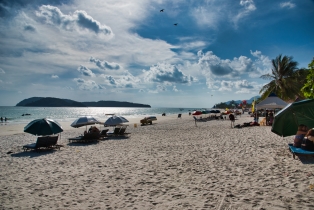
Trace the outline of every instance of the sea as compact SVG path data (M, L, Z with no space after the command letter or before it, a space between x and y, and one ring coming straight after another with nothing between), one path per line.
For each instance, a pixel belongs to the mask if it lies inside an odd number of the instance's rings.
M108 118L113 114L127 118L140 118L150 116L161 116L164 112L166 115L177 114L183 114L191 112L195 110L202 110L199 108L127 108L105 107L40 107L27 107L5 106L0 106L0 116L3 118L7 117L7 121L2 121L0 123L13 124L21 124L26 125L33 120L37 119L46 118L52 119L58 122L66 122L73 121L78 118L84 116L92 116L100 121L104 121Z

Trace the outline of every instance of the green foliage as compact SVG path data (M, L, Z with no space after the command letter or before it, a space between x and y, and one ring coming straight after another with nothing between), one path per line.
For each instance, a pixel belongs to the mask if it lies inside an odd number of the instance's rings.
M272 61L272 65L271 74L266 74L261 76L261 78L271 80L268 84L264 85L260 91L261 99L265 99L271 93L275 93L279 97L284 100L294 100L298 97L301 98L305 98L301 90L302 87L305 82L307 74L308 74L308 70L304 69L297 69L298 62L293 61L293 57L279 55L274 59Z
M309 67L308 74L307 73L306 81L303 83L304 85L301 90L305 97L307 98L314 99L314 58L313 58L311 63L307 66Z

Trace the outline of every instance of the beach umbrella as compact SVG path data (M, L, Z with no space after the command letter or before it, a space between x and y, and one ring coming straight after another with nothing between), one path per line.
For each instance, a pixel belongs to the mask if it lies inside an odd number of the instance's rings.
M108 118L104 124L105 125L109 126L113 126L128 122L130 122L127 119L121 116L114 116L116 115L113 116Z
M27 125L24 128L24 132L29 133L35 135L51 135L55 134L60 133L63 131L62 127L57 121L50 119L44 118L42 119L37 119L32 121Z
M200 111L195 111L191 114L194 115L202 115L202 112Z
M77 128L84 126L86 126L86 130L87 129L87 125L101 124L100 123L97 119L93 118L95 117L88 116L84 116L86 117L81 117L75 120L71 125L72 127Z
M284 137L287 136L295 135L300 124L303 124L310 128L314 128L314 99L308 99L289 104L281 110L275 115L274 120L271 131L279 135Z

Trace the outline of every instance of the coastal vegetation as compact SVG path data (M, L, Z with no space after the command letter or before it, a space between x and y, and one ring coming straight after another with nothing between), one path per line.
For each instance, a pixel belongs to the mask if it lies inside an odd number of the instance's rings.
M309 98L313 98L313 69L314 64L313 63L313 59L311 64L308 65L311 70L307 69L298 69L297 67L298 63L291 57L279 55L274 59L272 61L272 65L271 74L266 74L261 76L262 79L272 80L268 84L264 85L260 91L261 97L263 99L267 97L271 93L275 93L277 96L286 101L295 101L296 98L302 99Z
M264 85L260 91L261 97L254 97L257 103L269 96L270 93L274 93L283 100L289 102L294 102L297 98L302 99L314 99L314 57L308 65L308 69L303 68L299 69L297 68L298 64L297 62L293 60L293 57L279 55L274 59L272 61L272 66L271 73L267 74L261 76L262 79L271 80L268 84ZM215 108L219 108L223 109L227 108L231 109L237 107L237 108L241 105L241 101L233 101L223 102L215 105ZM250 99L246 106L248 108L252 106L253 100Z

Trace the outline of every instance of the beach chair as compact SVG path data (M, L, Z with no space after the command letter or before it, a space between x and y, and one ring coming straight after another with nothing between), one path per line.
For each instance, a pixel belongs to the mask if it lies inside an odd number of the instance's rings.
M104 129L106 130L102 130L100 134L102 138L103 137L106 137L107 135L107 131L108 133L109 129Z
M54 136L48 136L49 147L55 148L60 150L60 147L62 147L62 145L57 144L59 137L58 135Z
M36 143L28 144L23 146L24 151L31 150L35 150L40 151L38 150L42 148L47 149L54 149L58 139L58 136L55 137L57 137L56 140L54 136L54 138L50 138L49 136L46 136L42 137L38 137ZM60 147L59 148L60 150Z
M129 133L124 132L126 131L127 126L123 126L123 128L122 126L118 134L119 135L121 136L131 134Z
M206 121L202 119L198 119L194 116L193 115L194 120L199 122L203 122Z
M294 147L292 143L291 143L289 144L288 144L290 152L292 153L294 160L295 158L295 156L313 156L314 158L314 151L311 151L305 150L301 148Z
M122 126L116 126L113 131L111 131L107 132L107 136L118 135L120 131L121 127Z

